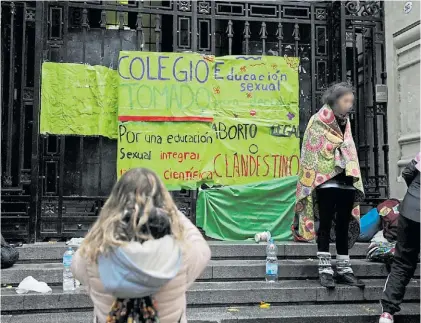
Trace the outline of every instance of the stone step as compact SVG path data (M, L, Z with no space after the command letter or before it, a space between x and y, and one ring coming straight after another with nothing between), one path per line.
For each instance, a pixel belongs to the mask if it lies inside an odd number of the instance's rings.
M233 242L217 241L210 241L209 244L212 249L212 259L264 259L266 244L262 243L258 244L252 241ZM20 257L19 260L20 263L34 262L60 262L66 249L65 243L40 243L25 245L19 248ZM314 257L316 253L316 248L315 244L290 242L280 242L278 245L278 257L281 259L289 259ZM368 245L367 243L358 243L349 251L352 258L365 258ZM331 252L335 255L335 250L334 245L331 245Z
M265 273L265 260L211 260L209 264L200 278L200 280L212 280L216 281L235 280L263 280ZM32 276L37 280L46 282L48 284L57 285L62 283L62 263L44 263L34 264L28 263L26 264L16 264L10 268L2 270L1 281L1 285L18 285L26 276ZM316 278L318 274L317 267L317 259L304 259L290 259L286 260L279 260L279 279L301 279ZM352 260L354 270L357 275L362 278L379 278L386 277L388 273L386 266L380 263L374 263L363 260ZM420 273L419 264L414 277L419 277Z
M262 309L257 306L239 307L231 307L187 308L188 323L301 323L305 322L318 323L378 323L378 318L381 313L381 309L379 304L330 304L322 306L316 305L296 305L272 306L268 309ZM2 323L9 323L91 323L93 315L89 310L85 312L40 313L35 313L20 315L6 315L2 316ZM402 305L402 309L400 313L395 316L395 323L420 323L420 311L419 304L415 303L407 303Z
M320 286L317 280L283 281L271 283L253 281L233 282L196 282L187 293L187 301L188 305L196 307L223 306L258 304L263 301L275 304L300 303L318 303L341 302L345 303L362 302L378 302L385 284L385 279L365 280L366 284L365 289L340 285L334 290L328 290ZM88 310L92 308L92 303L84 288L71 293L64 293L60 287L53 287L53 292L49 294L30 293L26 294L17 294L14 289L2 288L1 292L1 307L2 315L15 312L73 310ZM405 297L406 301L419 301L420 285L418 280L412 280L408 286Z
M317 280L296 281L292 280L275 283L257 282L219 282L215 283L211 282L201 282L194 285L188 292L188 304L192 305L213 304L225 305L228 304L253 304L263 301L271 303L294 303L303 302L314 303L340 301L345 302L378 301L383 290L385 281L384 279L375 279L371 280L364 280L367 288L363 289L347 286L338 286L335 290L330 291L320 286ZM418 280L414 280L408 285L406 297L407 300L419 300L419 296L420 285Z

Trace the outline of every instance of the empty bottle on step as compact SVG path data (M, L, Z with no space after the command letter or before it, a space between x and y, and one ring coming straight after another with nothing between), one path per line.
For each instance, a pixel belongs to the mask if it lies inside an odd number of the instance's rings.
M277 246L272 238L268 241L266 249L266 273L265 277L267 282L276 282L278 279L278 267L277 250Z
M63 256L63 290L64 292L73 291L77 288L77 283L73 276L72 272L71 271L71 266L72 260L74 253L73 249L70 246L66 251Z

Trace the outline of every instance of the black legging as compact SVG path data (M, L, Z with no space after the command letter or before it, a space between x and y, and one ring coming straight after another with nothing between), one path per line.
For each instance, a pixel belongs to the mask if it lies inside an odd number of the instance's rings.
M336 244L337 254L344 255L348 255L348 232L355 196L355 190L350 189L332 188L321 188L316 190L317 194L319 213L319 224L317 244L318 244L318 252L329 252L330 233L332 225L332 220L335 219L335 212L336 214Z

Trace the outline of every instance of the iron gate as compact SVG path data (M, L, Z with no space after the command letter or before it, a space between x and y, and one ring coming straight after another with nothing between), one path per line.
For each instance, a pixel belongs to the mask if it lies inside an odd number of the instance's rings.
M166 52L192 51L220 56L234 54L297 56L301 58L300 73L300 133L302 134L310 117L319 108L322 92L330 82L349 79L357 89L357 101L352 116L354 135L358 146L368 201L372 201L388 195L386 104L376 100L376 86L385 82L384 41L382 3L378 1L317 2L257 1L244 2L232 1L121 1L26 1L2 2L2 120L2 232L6 238L32 241L50 238L64 238L82 236L94 221L115 180L116 141L101 137L39 135L41 64L46 61L82 63L116 68L119 50L161 51ZM173 193L179 208L194 220L196 191L179 191Z

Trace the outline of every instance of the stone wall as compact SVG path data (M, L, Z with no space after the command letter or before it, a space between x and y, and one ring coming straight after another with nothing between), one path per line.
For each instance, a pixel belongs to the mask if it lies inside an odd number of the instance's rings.
M402 168L411 160L420 149L420 11L421 3L417 1L408 2L404 1L385 1L385 24L386 46L387 77L388 91L388 109L389 153L389 173L390 197L402 198L406 191L406 187L401 177ZM412 4L412 11L405 10L405 5Z

